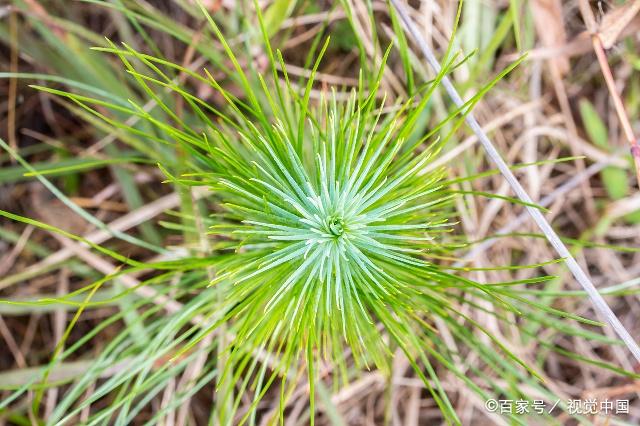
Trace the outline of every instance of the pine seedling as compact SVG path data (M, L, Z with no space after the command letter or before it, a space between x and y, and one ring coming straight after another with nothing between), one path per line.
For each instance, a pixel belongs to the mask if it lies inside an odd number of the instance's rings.
M460 423L442 376L450 374L484 400L498 396L513 400L533 398L518 389L521 383L551 401L555 397L539 380L533 367L519 359L496 334L484 328L469 311L485 313L505 326L515 326L519 316L564 333L614 343L600 336L548 318L549 314L589 324L598 324L535 302L518 286L544 282L547 277L519 281L484 284L476 283L449 266L455 250L461 247L453 201L460 193L444 167L425 172L478 96L446 118L453 129L439 138L444 122L415 137L414 128L440 81L455 65L451 59L432 82L416 89L414 98L387 103L381 85L387 54L376 74L361 72L359 87L338 97L338 89L318 91L313 79L329 43L319 44L310 77L301 91L291 82L280 52L273 51L259 13L262 44L271 64L267 75L243 66L211 16L202 8L231 65L226 76L243 92L237 97L209 72L199 73L124 45L96 49L117 56L141 90L163 110L167 120L160 119L132 101L127 105L53 89L40 88L63 97L116 129L186 152L180 171L160 164L169 182L181 187L208 187L209 215L190 222L203 245L204 255L142 266L107 251L102 252L132 266L108 279L146 268L156 269L160 275L141 283L183 302L180 309L161 314L164 304L142 299L104 323L114 322L126 314L141 312L140 316L107 346L85 376L76 380L47 421L57 424L71 423L79 412L105 396L111 398L107 407L91 412L89 423L129 424L148 403L179 377L185 378L190 365L200 363L198 374L149 420L153 423L211 382L216 386L212 424L256 423L261 400L269 392L280 392L276 419L282 419L296 388L308 389L310 424L314 421L326 384L338 387L352 381L364 369L377 368L389 378L393 356L404 355L450 424ZM217 91L226 105L217 109L174 78L178 72ZM137 117L156 130L152 133L104 114L104 108ZM96 387L91 397L82 397L97 379L112 365L124 365ZM175 113L169 101L178 95L190 111L189 120ZM82 346L80 342L63 351L54 362L64 361ZM138 325L147 332L142 343L132 331ZM480 360L482 367L464 360L469 353ZM330 401L323 399L324 412L331 411ZM523 417L511 416L514 423L527 423ZM90 294L97 284L76 292ZM118 298L129 297L133 290L126 290ZM547 343L547 350L564 350ZM52 384L37 384L38 390Z
M246 103L229 93L209 74L196 77L219 91L229 103L230 115L217 113L218 123L210 121L202 136L192 129L152 122L192 154L194 172L177 177L165 170L169 180L178 184L209 187L220 210L210 218L211 249L220 255L212 262L217 276L209 283L218 295L215 316L210 316L211 325L195 335L173 357L179 359L224 324L234 336L225 354L226 362L217 383L241 383L235 399L231 388L220 389L218 421L229 421L247 389L255 393L255 406L278 376L293 382L292 366L305 359L310 391L312 420L319 364L330 361L345 384L350 378L343 350L348 347L356 366L389 372L392 353L399 348L411 362L448 418L457 418L426 354L440 351L430 334L436 333L431 315L451 320L457 316L448 294L473 289L492 302L501 300L492 290L441 269L434 260L448 257L458 245L447 241L453 225L451 201L455 195L441 168L428 173L420 172L436 157L440 144L432 138L439 128L409 144L412 127L437 86L438 78L421 91L418 105L412 99L393 106L392 113L384 113L384 101L378 101L381 71L366 88L364 80L345 102L339 102L334 91L311 105L309 94L314 80L300 96L289 84L270 86L258 77L262 92L252 91ZM127 48L119 49L112 45L107 51L118 55L146 92L154 94L149 84L167 87L183 96L199 117L205 117L206 104L180 89L158 68L158 64L186 71L177 66ZM131 66L131 57L145 64L155 75L147 75ZM277 360L260 368L258 353L269 353ZM91 111L86 98L58 92ZM249 87L250 77L237 65L240 83ZM152 120L135 106L130 112ZM227 48L232 64L240 63ZM509 351L507 357L517 360Z

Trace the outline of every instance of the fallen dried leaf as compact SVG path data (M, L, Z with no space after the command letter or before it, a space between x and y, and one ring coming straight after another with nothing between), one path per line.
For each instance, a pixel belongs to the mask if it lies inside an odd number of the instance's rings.
M603 18L599 26L599 35L605 49L609 49L615 44L623 30L632 23L640 28L640 19L634 19L640 11L640 0L635 0L624 4L609 11Z

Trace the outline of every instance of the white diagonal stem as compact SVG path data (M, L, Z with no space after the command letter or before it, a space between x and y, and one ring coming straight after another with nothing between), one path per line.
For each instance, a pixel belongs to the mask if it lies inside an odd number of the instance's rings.
M519 182L497 150L480 126L473 113L469 111L465 117L465 121L477 136L485 151L507 181L519 199L529 205L525 207L543 233L560 257L564 259L565 263L578 282L588 294L598 314L607 321L625 344L636 360L640 363L640 347L614 313L567 248L539 210L530 206L534 202ZM434 54L423 40L415 25L402 5L396 0L390 0L401 19L406 29L411 35L419 46L427 61L436 73L440 73L441 66ZM444 87L456 106L462 108L465 104L448 77L444 76L441 81Z

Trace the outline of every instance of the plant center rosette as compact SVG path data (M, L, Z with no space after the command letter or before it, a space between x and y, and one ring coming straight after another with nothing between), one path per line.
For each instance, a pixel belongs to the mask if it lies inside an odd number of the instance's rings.
M456 286L460 279L439 269L428 257L446 255L450 250L444 236L452 230L449 223L451 194L443 183L443 170L427 170L437 144L425 148L424 140L406 141L415 116L401 108L397 113L383 116L371 98L359 101L354 96L348 103L326 102L310 113L303 137L280 121L266 130L248 123L240 132L241 146L230 144L224 133L215 133L211 158L219 172L211 182L224 210L211 230L221 240L218 247L234 254L220 266L214 284L225 287L225 319L234 319L237 351L244 353L260 348L281 354L287 367L304 350L311 364L321 354L339 364L345 362L342 354L347 343L357 363L387 369L390 354L389 343L383 336L417 336L411 327L429 327L422 314L447 308L442 291ZM415 337L395 343L409 351L420 339Z

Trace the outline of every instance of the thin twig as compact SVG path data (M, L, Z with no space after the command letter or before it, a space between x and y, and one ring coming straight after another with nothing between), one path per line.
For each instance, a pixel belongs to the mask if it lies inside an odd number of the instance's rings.
M541 207L548 207L556 200L563 197L577 186L584 180L586 180L595 175L610 164L606 162L599 162L591 165L581 173L575 175L553 191L541 199L538 203ZM499 239L493 238L484 241L476 245L459 261L454 264L455 267L459 267L478 256L481 253L487 250L496 243ZM511 220L504 226L495 232L495 236L499 236L511 233L518 229L525 223L528 216L524 212L513 220Z
M0 276L3 276L11 269L19 255L26 246L33 231L34 227L30 225L25 228L20 237L11 251L0 258Z
M6 344L7 352L11 353L15 360L16 365L20 368L26 368L27 364L26 358L20 349L11 331L1 316L0 317L0 335L4 340Z
M118 218L107 224L109 231L99 229L91 232L83 236L84 239L96 244L101 244L113 237L114 231L123 232L144 222L162 213L179 205L180 201L179 194L174 192L147 204L140 208ZM49 270L53 266L65 261L73 256L74 252L69 248L63 248L38 262L28 267L24 270L11 276L0 279L0 290L17 283L34 277ZM207 194L207 189L199 187L194 190L196 198L201 198Z
M626 139L630 146L630 151L634 161L636 170L637 183L640 188L640 147L638 139L634 135L632 127L621 98L617 90L612 71L608 62L603 42L590 6L586 0L580 0L580 10L588 30L591 34L593 49L595 53L609 92L613 101L617 115L623 130Z
M135 289L134 292L144 299L163 307L165 311L171 314L175 314L183 310L183 304L166 295L159 292L150 286L142 285L140 281L129 275L122 275L117 278L119 283L130 289ZM64 247L68 249L94 269L106 275L114 274L118 269L117 267L93 252L87 247L80 243L78 243L65 236L50 232L50 235L60 242ZM190 320L195 324L206 324L206 318L201 315L196 315Z
M564 261L574 276L590 297L596 310L612 327L628 348L636 360L640 363L640 347L622 324L556 233L539 210L531 206L534 202L518 181L506 163L480 126L472 111L469 111L465 117L465 121L478 137L487 154L495 164L520 200L528 204L526 208L547 239ZM397 11L406 29L418 44L427 61L436 73L440 73L442 67L428 46L422 39L417 29L404 8L397 0L390 0ZM462 108L465 104L448 77L444 76L441 81L445 89L456 106Z

